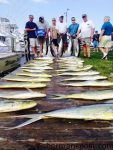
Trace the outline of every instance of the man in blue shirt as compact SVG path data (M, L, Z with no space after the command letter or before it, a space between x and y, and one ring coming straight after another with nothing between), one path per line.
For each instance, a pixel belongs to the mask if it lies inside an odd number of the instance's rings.
M72 17L71 19L72 23L69 27L68 30L68 32L70 36L74 36L75 37L77 33L79 26L78 22L77 24L75 18L76 17Z
M76 37L77 37L77 33L79 26L78 22L77 24L76 21L75 17L72 17L71 19L72 23L69 27L68 30L68 34L72 41L73 49L74 50L72 55L74 55L74 51L75 51L78 44L78 41Z
M38 44L37 39L36 32L38 28L36 24L36 23L33 22L34 16L33 15L29 15L29 21L26 23L25 28L26 32L27 30L27 35L30 41L30 45L32 49L33 55L34 53L34 58L38 57L37 56L37 48Z
M100 41L99 46L100 49L103 54L102 60L103 59L107 59L108 52L110 47L111 47L111 36L113 31L113 27L111 23L110 22L110 18L111 17L107 16L105 17L104 18L104 24L102 26L100 35L99 40Z

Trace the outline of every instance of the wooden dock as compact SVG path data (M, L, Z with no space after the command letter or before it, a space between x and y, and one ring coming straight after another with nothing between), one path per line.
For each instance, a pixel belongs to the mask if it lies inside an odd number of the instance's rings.
M14 126L15 126L22 123L28 119L22 118L24 119L14 118L6 118L7 115L14 116L12 115L32 114L30 113L47 112L53 110L64 108L68 108L72 106L77 106L82 105L93 104L98 103L94 101L84 100L73 100L69 99L57 100L52 100L53 94L59 94L57 93L63 94L78 93L84 91L90 91L94 90L96 88L87 87L81 88L83 87L75 87L77 88L69 87L59 86L60 81L64 78L66 78L67 77L55 76L56 72L55 70L60 68L59 67L58 65L55 61L52 65L54 69L48 72L53 75L51 82L47 84L49 85L47 87L40 91L47 94L47 96L48 97L39 99L40 98L35 98L35 99L38 103L37 107L34 108L29 110L16 112L14 113L0 114L0 150L113 150L113 121L87 121L81 120L59 119L49 119L41 120L24 127L19 129L9 130L5 130L1 127ZM14 73L20 72L19 68L8 76L12 76L16 74ZM102 101L104 102L98 102L99 103L106 103L106 101ZM37 89L33 90L37 92ZM101 87L97 88L96 89L100 89L100 88ZM105 89L106 88L101 88L101 89ZM0 90L1 93L3 91L1 90Z

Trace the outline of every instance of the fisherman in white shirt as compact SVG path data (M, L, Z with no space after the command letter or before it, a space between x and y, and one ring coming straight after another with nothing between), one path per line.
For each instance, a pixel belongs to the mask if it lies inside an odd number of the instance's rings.
M88 54L88 58L90 58L90 45L93 38L95 28L92 21L87 19L87 15L85 14L82 15L83 20L84 21L80 24L79 29L77 33L77 37L79 38L79 34L81 33L81 40L83 47L84 55L85 59Z
M64 46L64 53L67 47L67 26L65 22L64 21L64 16L61 15L59 18L59 23L57 25L57 30L60 40L62 38Z

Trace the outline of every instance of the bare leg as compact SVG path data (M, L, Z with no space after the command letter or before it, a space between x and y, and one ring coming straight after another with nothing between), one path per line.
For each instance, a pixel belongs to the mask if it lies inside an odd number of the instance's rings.
M104 56L105 50L105 49L101 47L99 48L100 50L103 54Z
M86 45L83 45L83 47L84 57L88 56L87 55L87 50Z
M108 55L109 49L108 48L105 48L105 51Z
M88 45L86 46L88 58L90 58L90 46Z
M40 56L43 57L43 43L41 43L40 46Z
M37 48L36 47L32 47L32 51L35 57L37 57Z
M105 48L100 47L100 49L99 47L100 51L104 54L103 55L102 59L104 59L107 55Z

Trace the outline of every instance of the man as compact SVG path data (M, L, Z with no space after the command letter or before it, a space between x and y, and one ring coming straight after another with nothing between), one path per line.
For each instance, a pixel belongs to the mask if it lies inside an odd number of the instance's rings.
M34 53L34 58L38 57L37 56L37 47L38 45L37 40L36 31L38 28L36 24L36 23L33 22L34 16L33 15L29 15L29 20L26 24L25 26L25 30L27 33L27 35L30 41L30 45L32 49L33 55Z
M95 33L93 37L93 43L94 51L97 50L98 51L99 40L99 36L98 31L95 31Z
M68 33L69 37L71 37L72 42L73 46L73 50L76 50L76 47L78 43L78 41L76 37L77 37L77 33L79 26L78 22L77 24L76 21L75 17L72 17L71 19L72 23L69 27L68 29ZM73 55L74 55L74 54L73 53Z
M107 59L108 52L110 47L111 47L111 36L113 31L113 27L111 23L110 22L110 17L109 16L105 16L104 19L104 24L102 26L100 35L99 40L100 41L99 46L100 49L103 54L102 60L103 59Z
M40 47L40 56L43 57L43 49L44 43L48 35L48 29L49 27L47 23L44 18L45 17L39 17L39 20L37 24L38 28L37 34L38 40Z
M56 25L56 19L54 17L52 20L52 27L51 25L50 30L51 40L55 48L54 49L56 50L55 54L58 55L58 37L57 33L58 35Z
M67 26L65 22L64 24L64 16L61 15L59 18L59 23L57 25L57 30L60 40L62 38L64 47L64 51L63 49L64 53L67 47Z
M82 15L83 23L80 24L79 29L77 33L77 37L79 38L80 31L81 33L81 40L83 47L84 54L84 58L86 58L87 54L89 59L90 57L90 48L91 40L93 39L94 31L95 29L93 24L91 20L88 20L87 15L85 14Z

